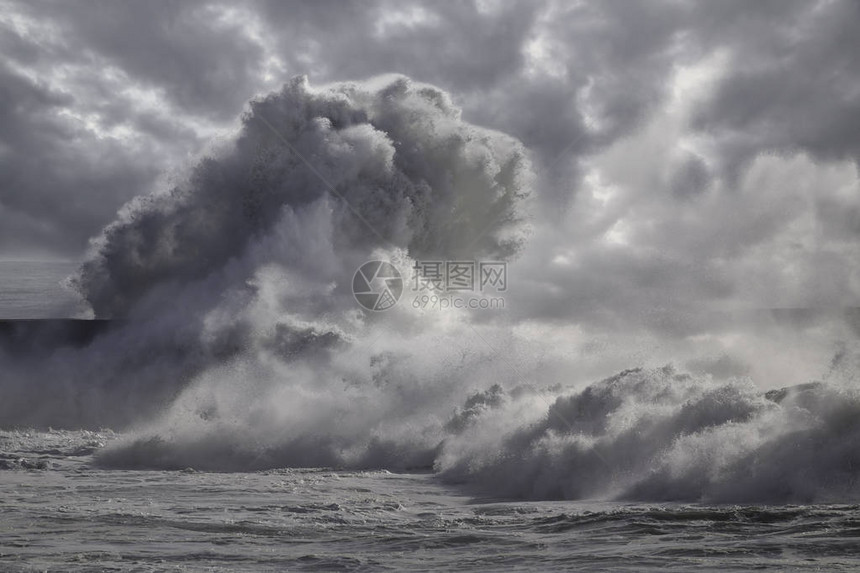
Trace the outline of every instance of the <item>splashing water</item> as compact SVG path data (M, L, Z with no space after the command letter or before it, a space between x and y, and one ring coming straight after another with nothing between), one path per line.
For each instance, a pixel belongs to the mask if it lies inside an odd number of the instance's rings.
M245 471L281 467L428 469L486 495L539 499L582 498L737 501L857 499L860 398L851 384L856 366L846 354L828 381L765 394L747 378L687 374L670 367L627 370L584 388L575 379L549 379L533 348L519 344L504 321L480 320L466 309L432 314L402 303L383 313L364 312L353 300L350 287L354 271L367 260L388 260L407 277L416 259L513 259L528 236L528 200L534 179L525 149L511 137L467 124L444 91L396 75L369 81L312 88L303 77L290 82L280 92L252 102L235 137L198 162L175 187L132 201L100 236L73 282L99 318L123 319L84 348L58 347L46 353L1 354L5 369L0 418L10 425L131 428L128 434L97 454L98 463L106 467ZM575 373L577 365L568 361L561 370Z

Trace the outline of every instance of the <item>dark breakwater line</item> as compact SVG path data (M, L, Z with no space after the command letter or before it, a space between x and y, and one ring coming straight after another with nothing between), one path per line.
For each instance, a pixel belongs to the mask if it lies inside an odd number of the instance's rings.
M11 353L36 349L48 349L64 347L82 348L88 346L95 338L121 325L126 321L119 320L97 319L7 319L0 321L0 349Z

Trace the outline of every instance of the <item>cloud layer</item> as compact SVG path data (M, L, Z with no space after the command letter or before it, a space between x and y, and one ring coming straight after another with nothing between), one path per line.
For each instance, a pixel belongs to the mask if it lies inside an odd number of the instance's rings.
M762 305L757 291L784 290L777 305L855 304L858 278L848 263L856 255L859 209L856 188L858 81L856 73L856 3L846 1L733 3L641 2L564 3L544 2L422 4L380 1L360 3L250 2L229 5L217 2L159 3L86 9L73 3L7 3L0 38L5 50L2 161L5 177L0 194L0 251L5 257L31 252L76 255L127 200L160 187L219 133L231 133L246 101L298 74L308 74L314 84L400 71L450 92L468 121L507 132L529 147L540 179L536 188L543 232L534 248L556 253L525 272L550 277L544 289L580 292L580 277L618 270L617 282L638 286L621 294L628 301L658 289L698 302ZM552 259L585 261L598 257L593 273L548 265ZM772 260L783 261L769 279L763 271L746 286L746 271ZM581 313L583 305L560 302L563 317ZM815 284L821 274L834 286ZM656 304L647 298L632 305Z

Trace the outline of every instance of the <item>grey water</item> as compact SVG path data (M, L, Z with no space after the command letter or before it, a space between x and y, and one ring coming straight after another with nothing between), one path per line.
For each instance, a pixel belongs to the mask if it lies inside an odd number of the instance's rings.
M281 469L241 473L103 470L93 464L92 454L120 436L111 431L0 431L0 522L0 571L432 571L436 570L517 571L575 570L580 571L752 571L852 571L860 567L860 508L856 505L786 505L774 506L623 503L619 502L480 500L437 482L432 474L320 469Z
M86 307L72 290L64 285L64 281L77 269L79 263L72 261L40 261L0 260L0 319L27 319L72 318L85 317L87 313Z

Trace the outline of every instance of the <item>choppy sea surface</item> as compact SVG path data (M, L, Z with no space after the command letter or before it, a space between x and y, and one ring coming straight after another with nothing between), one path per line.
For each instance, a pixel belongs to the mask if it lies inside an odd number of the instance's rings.
M242 473L107 470L96 467L93 454L119 436L111 431L0 431L0 571L235 571L518 570L640 571L675 570L747 571L751 570L848 571L860 569L860 507L853 505L758 506L479 500L437 482L432 474L397 474L384 471L355 472L326 469L289 469Z
M64 261L0 261L0 319L24 319L69 318L83 316L87 310L73 291L63 286L64 280L76 271L79 263Z

